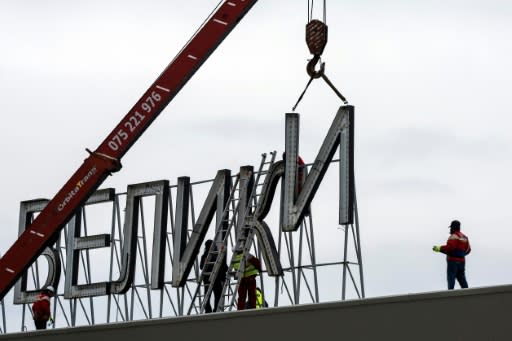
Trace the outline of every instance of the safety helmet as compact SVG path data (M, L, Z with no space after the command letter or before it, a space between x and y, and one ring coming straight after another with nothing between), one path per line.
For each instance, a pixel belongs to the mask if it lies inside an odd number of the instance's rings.
M53 295L55 292L55 291L54 287L50 285L51 286L48 286L44 289L52 293Z

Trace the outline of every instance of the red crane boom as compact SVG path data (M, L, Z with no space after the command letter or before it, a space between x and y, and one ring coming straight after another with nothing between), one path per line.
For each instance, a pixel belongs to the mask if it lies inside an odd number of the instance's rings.
M103 182L107 176L121 168L120 159L137 140L198 69L258 0L231 0L223 2L197 33L187 44L95 151L91 152L84 162L9 249L0 260L0 300L4 297L15 283L37 258L46 247L54 243L60 231L76 211Z

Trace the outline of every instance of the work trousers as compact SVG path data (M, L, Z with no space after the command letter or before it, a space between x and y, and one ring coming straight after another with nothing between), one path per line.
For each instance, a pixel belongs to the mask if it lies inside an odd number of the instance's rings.
M248 296L248 300L247 309L254 309L256 306L256 274L251 276L245 277L241 279L240 284L238 289L238 293L237 310L244 310L246 307L246 299Z
M454 289L455 284L455 280L457 280L461 288L468 288L468 286L465 275L465 262L447 261L447 275L448 289L450 290Z
M224 284L224 280L217 280L219 281L215 281L212 290L214 297L214 305L213 312L217 311L217 308L219 304L221 297ZM207 300L205 307L205 313L210 313L212 312L212 308L210 303L210 299ZM204 286L205 294L209 289L210 283L205 281Z
M34 320L34 322L36 329L40 330L41 329L46 329L48 320Z

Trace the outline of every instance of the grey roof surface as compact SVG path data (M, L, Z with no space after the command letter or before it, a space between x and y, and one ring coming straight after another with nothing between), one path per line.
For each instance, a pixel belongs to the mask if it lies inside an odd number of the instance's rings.
M0 336L0 340L50 340L54 341L67 340L75 341L106 340L180 339L195 340L274 340L278 339L317 340L339 339L352 340L511 340L512 324L510 320L510 310L512 306L512 285L499 286L384 297L316 304L307 304L294 306L190 316L106 324L101 325L9 334Z

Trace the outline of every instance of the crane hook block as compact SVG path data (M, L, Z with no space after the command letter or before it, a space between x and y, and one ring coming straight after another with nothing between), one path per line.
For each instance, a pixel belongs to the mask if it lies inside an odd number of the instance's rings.
M315 19L310 21L306 26L306 42L309 49L310 53L316 56L320 56L322 54L327 43L327 36L328 28L326 24L320 21Z

